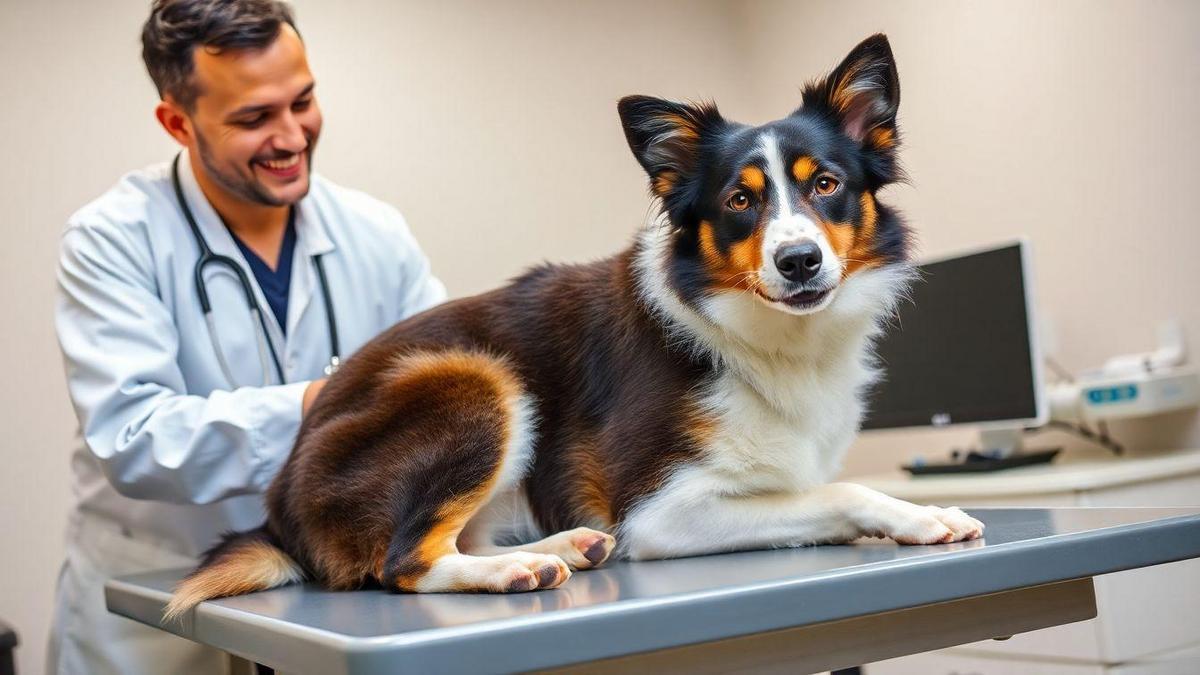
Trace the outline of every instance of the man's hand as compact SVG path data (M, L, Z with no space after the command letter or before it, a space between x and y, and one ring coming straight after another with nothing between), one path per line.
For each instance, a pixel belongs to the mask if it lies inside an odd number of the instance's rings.
M327 382L327 378L321 378L310 382L303 393L302 400L302 416L306 416L313 402L316 398L318 394Z

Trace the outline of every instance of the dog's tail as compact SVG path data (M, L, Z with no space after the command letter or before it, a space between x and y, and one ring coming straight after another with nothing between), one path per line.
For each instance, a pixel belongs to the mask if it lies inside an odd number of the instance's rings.
M277 542L265 526L247 532L226 534L221 542L206 553L200 565L177 585L163 615L164 621L172 621L202 601L214 598L238 595L269 589L301 580L304 576L301 567L278 546Z

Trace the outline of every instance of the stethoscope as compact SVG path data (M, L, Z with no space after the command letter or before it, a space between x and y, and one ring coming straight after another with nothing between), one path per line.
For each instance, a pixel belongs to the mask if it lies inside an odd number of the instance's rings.
M231 257L214 253L208 245L197 224L184 196L179 175L180 152L175 158L172 165L172 177L174 190L182 211L197 243L200 253L194 269L195 283L200 304L219 365L230 386L237 387L236 382L220 344L203 273L205 265L214 264L225 267L234 273L246 298L249 310L254 322L264 387L270 384L270 372L272 363L280 383L286 382L281 364L274 346L268 336L266 321L254 295L253 287L245 270ZM328 376L336 372L340 364L340 351L337 328L327 281L320 253L311 257L317 272L326 313L331 350L331 357L323 371ZM289 209L289 227L294 226L295 208Z

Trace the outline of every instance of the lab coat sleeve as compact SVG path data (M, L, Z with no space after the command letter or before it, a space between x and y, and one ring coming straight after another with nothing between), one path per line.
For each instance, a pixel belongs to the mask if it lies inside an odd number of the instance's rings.
M402 298L400 308L401 313L399 321L446 301L447 292L443 283L432 273L430 261L421 249L402 216L393 210L397 225L398 247L404 264L403 275Z
M177 360L179 336L168 307L160 300L148 248L120 228L75 226L65 232L61 247L56 325L65 364L69 391L85 442L118 492L132 498L202 504L238 495L263 492L291 450L300 422L302 396L307 382L213 392L207 396L188 395Z

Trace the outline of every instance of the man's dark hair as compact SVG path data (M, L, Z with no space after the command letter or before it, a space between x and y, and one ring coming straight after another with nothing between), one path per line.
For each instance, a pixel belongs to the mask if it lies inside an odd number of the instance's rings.
M276 39L284 22L295 29L291 8L279 0L154 0L149 18L142 29L143 60L160 96L165 98L168 94L189 111L193 109L196 98L201 93L193 78L195 48L202 47L219 51L230 49L256 49L266 47Z

